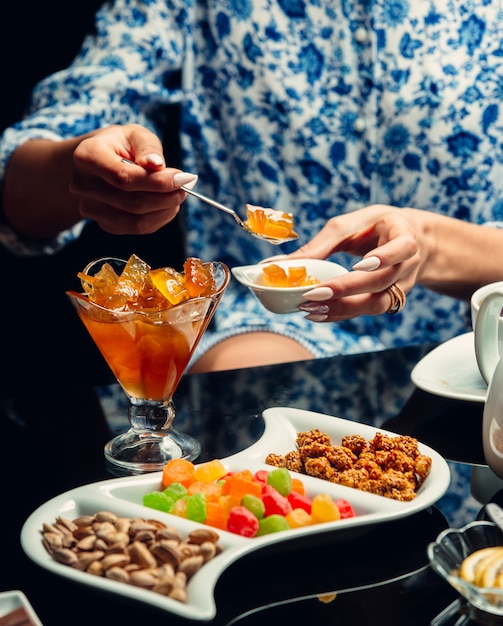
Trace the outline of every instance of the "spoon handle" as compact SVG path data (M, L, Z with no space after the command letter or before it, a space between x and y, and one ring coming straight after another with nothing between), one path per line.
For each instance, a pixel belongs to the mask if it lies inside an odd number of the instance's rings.
M204 202L229 214L231 214L241 225L241 220L234 210L204 195L194 191L188 187L181 185L180 189Z

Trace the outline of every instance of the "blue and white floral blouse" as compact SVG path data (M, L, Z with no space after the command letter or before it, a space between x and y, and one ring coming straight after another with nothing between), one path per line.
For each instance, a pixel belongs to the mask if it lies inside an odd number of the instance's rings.
M491 226L503 221L503 0L194 0L118 0L98 13L96 37L89 37L71 67L41 82L37 89L27 119L5 132L0 142L0 177L13 150L25 140L42 137L59 140L111 124L142 123L156 130L159 105L176 102L182 103L181 137L184 169L199 174L198 190L243 213L247 202L293 213L302 244L320 230L329 217L373 203L416 207ZM363 317L338 324L316 324L305 320L303 313L281 316L269 314L234 280L222 301L204 346L244 330L269 329L298 339L318 357L426 341L443 341L470 328L465 304L415 286L409 295L405 310L396 316ZM220 259L231 266L256 262L266 257L294 249L290 243L278 249L245 235L228 216L189 197L180 210L186 220L188 253L209 260ZM46 253L78 236L78 227L34 250L2 224L1 241L21 254ZM336 259L349 267L355 261L338 254Z

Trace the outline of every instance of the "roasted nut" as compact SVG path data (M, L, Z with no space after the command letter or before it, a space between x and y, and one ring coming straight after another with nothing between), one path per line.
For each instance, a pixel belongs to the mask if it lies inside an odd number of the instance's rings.
M125 553L112 553L102 557L102 566L105 571L112 567L123 567L128 564L131 560L130 556Z
M77 562L78 558L76 554L71 550L67 548L60 548L52 551L52 555L55 560L66 565L72 565Z
M78 541L76 545L76 548L80 550L85 550L85 551L94 549L96 541L96 536L93 532L93 534L88 535Z
M145 568L151 567L155 567L157 563L154 555L150 551L146 545L143 542L135 541L128 547L128 552L133 562L137 563L141 566Z
M73 520L73 523L80 528L81 527L88 527L92 525L95 520L95 516L93 515L83 515L78 517Z
M205 541L200 546L200 551L205 563L215 557L217 553L217 549L215 543L211 541Z
M196 529L190 532L188 536L188 541L195 544L201 544L207 541L211 541L211 542L215 543L219 540L219 535L214 531L208 528L199 528L201 529Z
M200 554L195 556L190 556L182 561L179 567L178 572L184 572L187 576L188 580L194 573L200 569L203 564L204 560Z
M130 576L128 572L124 568L115 566L106 569L104 575L108 578L117 581L117 582L130 583Z
M118 519L117 515L113 514L112 512L106 511L102 511L97 513L96 512L95 519L96 521L101 522L108 522L112 524L114 524Z
M152 572L144 570L139 570L130 573L130 583L136 586L147 588L153 588L158 581L157 577Z
M154 543L150 549L152 553L161 563L171 564L175 569L182 563L183 557L176 547L173 546L164 541Z
M54 524L43 523L42 528L42 542L48 553L59 562L90 574L133 585L154 591L181 602L187 602L187 581L203 564L221 551L218 534L210 529L197 529L184 539L178 530L159 521L139 518L120 518L110 512L102 511L93 515L83 515L71 521L59 515Z
M98 551L88 552L82 552L77 554L77 561L72 564L73 567L82 571L86 571L91 564L96 561L100 561L103 557L105 553L99 550Z
M157 532L156 537L159 540L163 539L176 541L177 543L182 542L183 538L179 530L173 527L167 527L162 529Z

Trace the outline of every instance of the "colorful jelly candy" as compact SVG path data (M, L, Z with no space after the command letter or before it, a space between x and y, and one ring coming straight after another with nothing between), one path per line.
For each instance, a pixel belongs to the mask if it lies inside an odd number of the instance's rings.
M283 515L277 514L273 514L267 517L266 517L259 521L259 526L257 536L260 536L272 533L284 531L289 529L289 525L287 521Z
M334 501L328 494L319 494L312 498L305 494L303 480L294 476L285 468L279 468L259 470L254 473L247 469L228 472L222 462L215 460L195 466L191 461L176 459L168 462L163 469L161 490L144 495L143 505L150 507L246 537L260 536L293 528L301 528L309 525L333 521L354 516L355 512L349 502L341 498Z
M227 530L234 533L247 537L254 537L257 533L259 529L259 521L255 515L248 509L244 506L236 506L231 509L227 523Z
M292 481L290 472L285 468L275 468L268 473L267 479L267 483L276 489L281 495L286 496L291 492L292 488Z

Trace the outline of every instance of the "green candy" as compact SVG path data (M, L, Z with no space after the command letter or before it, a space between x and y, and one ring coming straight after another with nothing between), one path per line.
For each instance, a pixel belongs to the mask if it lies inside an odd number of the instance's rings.
M291 476L289 471L285 468L275 468L268 473L267 478L267 483L278 491L282 495L286 497L291 492L292 486Z
M173 509L175 501L168 495L162 492L157 491L145 494L143 498L143 505L147 507L169 513L171 513Z
M287 520L282 516L278 514L273 514L263 519L259 520L259 528L256 536L260 536L277 532L288 530L289 526Z
M186 497L187 506L186 511L187 515L187 519L194 521L203 523L206 519L207 515L206 502L206 496L202 493L196 493Z
M170 497L175 501L176 501L187 495L187 488L182 484L178 482L173 482L165 489L163 493L164 493Z
M246 508L259 520L263 519L265 512L265 507L263 501L259 498L251 494L247 494L242 497L240 504Z

